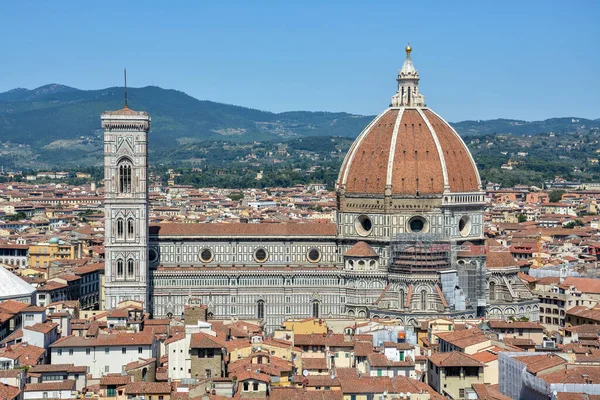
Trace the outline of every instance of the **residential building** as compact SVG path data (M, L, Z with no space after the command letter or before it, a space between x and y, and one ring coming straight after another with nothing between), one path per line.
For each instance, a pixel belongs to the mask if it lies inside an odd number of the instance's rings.
M137 361L141 358L156 358L158 347L156 339L153 335L142 333L129 334L125 333L114 333L112 334L100 334L96 337L90 338L71 336L59 339L50 346L51 352L51 359L53 364L72 364L86 367L93 378L99 378L110 373L122 372L125 365L131 362Z

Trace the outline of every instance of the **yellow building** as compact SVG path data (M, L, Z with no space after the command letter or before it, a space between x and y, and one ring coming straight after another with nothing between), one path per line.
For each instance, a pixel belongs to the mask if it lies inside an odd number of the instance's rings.
M447 353L437 353L429 357L428 374L427 372L428 383L431 387L443 395L449 396L454 399L465 399L465 389L470 388L473 383L484 383L484 364L469 355L459 352L451 352Z
M40 243L29 246L29 256L28 265L32 267L40 267L47 268L53 260L74 260L81 257L81 243L77 242L73 242L69 243L58 238L52 238L46 243Z
M274 338L262 341L258 341L253 343L249 343L245 341L236 341L228 342L227 349L231 362L251 357L254 353L264 351L273 356L285 360L291 361L296 369L301 371L302 365L302 361L301 357L302 353L302 349L298 347L292 346L290 342L282 341Z
M327 324L323 321L318 319L308 318L307 319L297 320L287 320L282 323L282 329L292 331L296 334L320 334L327 333L328 329Z
M454 323L452 320L445 318L435 318L437 319L432 319L426 322L427 326L427 330L423 336L426 336L428 340L431 345L438 343L438 339L437 334L443 332L454 332ZM418 338L421 339L421 337Z

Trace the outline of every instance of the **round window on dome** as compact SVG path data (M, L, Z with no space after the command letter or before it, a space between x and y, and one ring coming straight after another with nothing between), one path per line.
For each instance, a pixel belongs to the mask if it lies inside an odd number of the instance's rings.
M158 251L154 248L150 248L149 253L149 261L153 263L158 261L159 255L158 256Z
M362 236L366 236L370 234L372 230L372 222L370 218L366 215L361 215L356 219L355 224L355 229L358 234Z
M205 248L201 250L199 254L199 257L202 262L207 263L211 262L213 259L214 255L211 249L207 248Z
M471 231L472 225L471 220L469 216L465 215L466 216L462 216L459 222L459 232L461 236L465 237L469 235Z
M408 222L408 227L410 232L417 233L423 233L428 231L428 224L426 219L420 216L416 216L411 218Z
M265 262L268 258L268 254L265 248L258 248L254 253L254 258L256 262L261 263Z
M319 249L315 248L311 248L307 253L307 258L311 263L315 263L321 260L321 253Z

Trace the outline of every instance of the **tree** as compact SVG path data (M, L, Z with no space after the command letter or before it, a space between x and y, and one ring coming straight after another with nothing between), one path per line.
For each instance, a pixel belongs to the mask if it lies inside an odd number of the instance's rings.
M566 193L566 191L564 190L553 190L549 192L549 201L552 203L558 202L562 199L562 195Z
M26 215L24 212L19 212L9 217L9 221L18 221L26 219L27 216Z
M228 195L228 197L233 201L239 201L243 199L244 198L244 194L241 192L233 192Z
M518 217L518 222L521 223L526 222L527 220L527 216L524 214L519 214Z

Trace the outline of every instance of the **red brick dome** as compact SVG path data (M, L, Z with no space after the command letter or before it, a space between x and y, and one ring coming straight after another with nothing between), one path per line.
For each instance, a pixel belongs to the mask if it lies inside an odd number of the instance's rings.
M480 188L480 178L474 161L466 145L450 125L435 113L426 107L391 107L375 118L362 132L351 147L342 165L338 180L338 188L345 190L345 194L384 194L387 186L391 191L391 195L440 195L446 193L478 192Z

